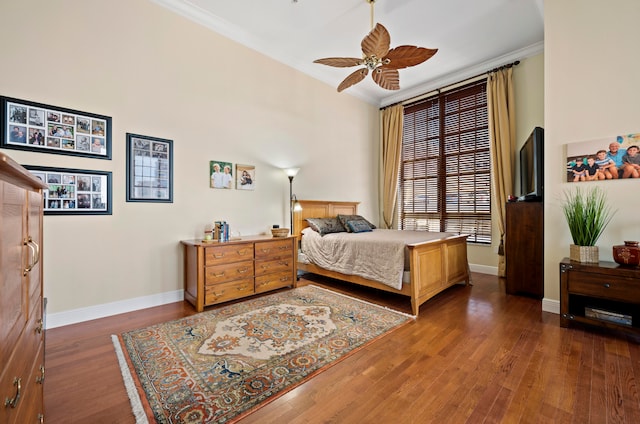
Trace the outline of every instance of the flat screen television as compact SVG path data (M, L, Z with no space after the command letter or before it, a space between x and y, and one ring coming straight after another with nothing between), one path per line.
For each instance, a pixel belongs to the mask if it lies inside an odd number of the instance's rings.
M544 181L544 130L540 127L535 127L531 134L524 143L520 151L520 181L521 195L518 200L523 201L542 201L543 197Z

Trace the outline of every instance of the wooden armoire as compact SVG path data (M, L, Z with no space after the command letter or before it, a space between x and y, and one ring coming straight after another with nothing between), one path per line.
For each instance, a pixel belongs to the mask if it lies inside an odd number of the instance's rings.
M43 275L42 264L43 191L46 185L5 154L0 152L0 361L0 423L38 423L44 421L43 385L45 376L44 359Z

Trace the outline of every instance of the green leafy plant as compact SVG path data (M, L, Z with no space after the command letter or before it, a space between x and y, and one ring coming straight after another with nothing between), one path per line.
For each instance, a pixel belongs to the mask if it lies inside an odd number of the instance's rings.
M565 201L562 207L574 244L578 246L594 246L600 236L611 220L615 212L611 210L607 204L606 193L599 186L583 192L580 187L576 187L574 191L565 191Z

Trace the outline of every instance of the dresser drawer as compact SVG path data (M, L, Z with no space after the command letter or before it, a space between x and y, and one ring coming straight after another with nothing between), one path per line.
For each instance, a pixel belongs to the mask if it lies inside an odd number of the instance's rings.
M569 275L568 288L569 294L579 294L636 303L640 302L640 281L629 278L609 276L603 274L579 272L573 272Z
M243 279L237 280L230 282L207 286L205 289L205 304L209 305L248 296L254 294L254 282L253 278L245 278Z
M24 409L25 404L36 388L42 391L42 385L35 386L35 380L32 381L33 368L42 364L41 360L43 348L42 344L33 345L32 341L33 337L25 331L20 338L12 356L4 369L0 371L0 399L2 403L0 406L0 423L23 423L18 419ZM6 399L13 400L18 392L18 385L20 389L20 395L17 400L15 407L5 406Z
M255 259L268 259L282 257L288 257L293 255L293 244L291 239L286 239L284 240L272 240L272 241L256 243L255 246Z
M290 286L294 286L294 279L292 271L285 271L287 272L282 272L270 274L262 276L256 277L255 282L255 292L259 293L272 290L279 288Z
M246 260L244 261L205 267L205 285L217 284L241 278L251 278L254 274L254 270L253 268L254 264L252 260Z
M272 273L287 271L291 272L293 264L293 258L282 258L278 259L259 261L255 261L255 273L256 277L261 276Z
M245 243L241 244L223 245L214 246L210 246L205 249L205 266L209 266L218 264L227 263L245 260L253 260L254 251L253 250L253 243Z

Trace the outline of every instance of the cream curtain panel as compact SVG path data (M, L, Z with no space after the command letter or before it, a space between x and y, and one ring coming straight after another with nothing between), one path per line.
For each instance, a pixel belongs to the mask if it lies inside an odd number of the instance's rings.
M498 270L498 275L502 277L506 276L504 249L505 227L505 205L509 194L513 193L513 177L514 171L513 154L515 147L515 104L512 77L513 67L508 67L489 73L487 81L487 96L489 120L489 130L491 145L493 186L494 190L493 196L500 235L500 240Z
M396 209L398 189L398 176L400 165L404 110L403 105L400 104L381 110L381 132L382 136L381 147L381 160L382 178L381 185L382 217L384 228L388 229L393 228L394 220Z

